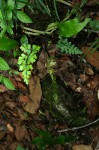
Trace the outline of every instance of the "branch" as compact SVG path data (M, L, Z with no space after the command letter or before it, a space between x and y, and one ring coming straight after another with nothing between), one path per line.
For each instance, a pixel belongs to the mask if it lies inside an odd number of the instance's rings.
M58 130L59 133L65 132L78 130L84 128L85 128L94 124L98 122L99 120L99 118L94 121L89 123L82 126L70 128L61 130Z

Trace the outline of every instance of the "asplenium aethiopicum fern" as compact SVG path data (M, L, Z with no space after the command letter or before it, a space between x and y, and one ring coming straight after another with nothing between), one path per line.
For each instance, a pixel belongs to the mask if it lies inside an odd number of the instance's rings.
M61 36L58 42L57 41L56 47L63 53L75 55L80 54L82 54L82 51L70 42L69 42L67 38L63 38Z
M37 54L36 56L37 53L40 49L40 47L36 45L32 45L32 46L29 44L23 44L20 48L23 52L21 55L18 59L19 70L22 71L23 78L25 83L28 84L29 83L29 79L31 75L31 71L33 68L33 64L37 59Z

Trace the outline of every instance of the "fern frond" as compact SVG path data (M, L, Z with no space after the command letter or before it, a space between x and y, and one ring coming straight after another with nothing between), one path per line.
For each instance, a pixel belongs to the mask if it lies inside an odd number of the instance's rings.
M65 38L60 38L56 46L57 46L57 47L62 53L71 54L75 55L74 54L76 55L79 54L83 54L81 53L83 52L74 45L70 42L68 42L67 38L63 39Z
M22 71L23 79L24 77L24 81L27 85L29 83L29 79L31 75L31 72L33 68L32 64L37 60L37 53L40 49L40 47L36 45L32 45L32 48L30 44L23 44L20 48L23 52L19 58L18 59L19 70Z

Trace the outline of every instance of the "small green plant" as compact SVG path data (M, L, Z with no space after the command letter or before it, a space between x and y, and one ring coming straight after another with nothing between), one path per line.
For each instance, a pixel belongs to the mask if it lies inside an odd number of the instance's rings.
M59 22L58 26L59 30L59 35L65 37L70 37L75 35L81 31L87 24L90 20L90 18L86 18L83 22L80 22L79 18L76 18L72 19L64 21Z
M9 52L9 50L14 49L17 45L18 44L16 40L10 39L6 37L2 37L4 38L0 38L0 51L4 51ZM11 81L3 75L0 75L0 83L3 83L7 88L11 90L15 90L15 88ZM1 57L0 58L0 71L4 72L6 71L8 71L6 72L11 71L11 69L6 61Z
M0 83L3 83L7 88L11 90L15 90L15 88L11 81L7 78L2 75L0 75ZM6 71L10 70L10 68L6 61L1 57L0 58L0 70L2 71Z
M1 29L0 30L1 30L0 37L3 37L5 33L6 32L11 35L13 34L14 21L16 24L16 20L19 19L21 22L26 23L32 23L32 21L28 15L21 10L20 9L24 7L26 4L28 0L21 0L21 3L20 0L14 1L16 0L6 0L8 1L4 0L1 0L0 3L0 25Z
M19 144L16 150L29 150L26 148L27 149L22 148Z
M24 77L24 81L27 85L29 83L29 79L31 75L31 71L33 68L33 66L32 66L35 61L36 63L37 58L37 54L40 49L40 47L36 45L32 45L32 47L29 43L28 45L28 40L26 36L23 36L21 39L21 47L20 48L22 51L23 52L19 58L18 57L19 70L22 71L23 79Z
M59 41L57 43L57 45L56 45L59 50L63 53L70 54L74 54L72 55L77 54L75 55L79 54L83 54L81 53L83 52L74 45L70 42L69 43L67 38L64 38L60 37Z
M37 129L35 130L38 135L38 136L33 139L32 142L39 150L46 150L46 149L48 146L53 147L58 144L63 145L66 143L71 142L72 142L77 138L72 135L62 136L64 135L55 136L48 131L46 131Z
M90 22L89 26L92 30L97 31L99 32L99 20L94 20L90 21Z
M51 133L50 132L37 129L36 132L38 135L38 137L35 137L32 142L35 146L36 144L36 147L40 150L44 150L48 147L46 146L53 146L57 144L63 144L61 145L65 144L65 137L61 135L56 137L53 137Z

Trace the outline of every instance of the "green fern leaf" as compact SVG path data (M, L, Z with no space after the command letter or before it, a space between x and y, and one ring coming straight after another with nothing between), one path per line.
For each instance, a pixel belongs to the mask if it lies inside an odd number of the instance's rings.
M29 79L31 75L31 71L33 68L32 64L37 60L37 56L36 55L37 53L40 49L40 47L36 45L33 45L31 50L31 45L26 43L27 44L23 44L20 48L24 53L22 53L18 60L19 68L20 71L22 71L23 79L24 77L24 81L27 85L29 83Z
M66 37L65 39L60 37L60 38L56 46L62 53L70 54L74 55L75 53L75 55L79 54L83 54L81 53L83 52L74 45L70 42L69 43Z

